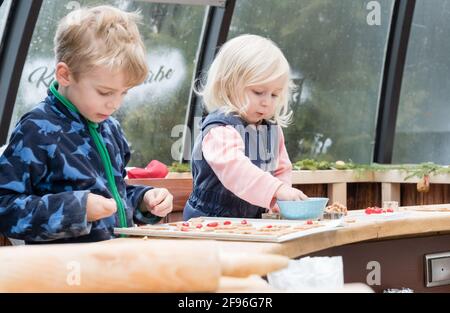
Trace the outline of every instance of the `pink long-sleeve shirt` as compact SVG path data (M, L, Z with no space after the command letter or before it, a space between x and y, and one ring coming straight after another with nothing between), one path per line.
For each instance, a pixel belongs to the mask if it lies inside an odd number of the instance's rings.
M269 209L275 205L274 196L278 188L283 184L292 185L292 165L286 150L284 142L284 136L281 128L279 125L279 151L278 155L277 166L273 176L254 165L245 154L245 149L244 142L238 131L232 126L219 126L211 129L202 141L202 151L205 159L223 185L237 196L242 199L252 204Z

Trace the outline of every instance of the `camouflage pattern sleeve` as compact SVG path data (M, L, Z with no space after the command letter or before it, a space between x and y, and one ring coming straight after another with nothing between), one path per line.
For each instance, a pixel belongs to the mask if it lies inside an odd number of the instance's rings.
M0 159L0 232L9 237L29 241L46 241L84 235L90 233L91 223L87 223L85 207L89 190L74 191L69 187L64 192L56 193L41 193L36 191L36 185L45 186L44 177L48 177L49 169L47 165L50 159L57 151L56 144L51 144L52 133L57 131L56 126L44 120L29 120L19 123L12 135L10 142Z

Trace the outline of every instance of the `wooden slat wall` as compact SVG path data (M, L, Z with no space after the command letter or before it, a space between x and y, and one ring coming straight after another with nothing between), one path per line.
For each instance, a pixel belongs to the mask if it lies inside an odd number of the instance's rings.
M347 183L347 206L349 210L355 210L364 209L369 206L381 206L381 183ZM327 184L314 184L310 185L294 185L294 187L299 189L303 191L307 196L312 197L327 197L328 193Z
M327 184L314 184L312 185L293 185L293 187L299 189L309 197L327 197Z
M423 205L434 204L439 204L450 203L450 185L444 184L431 184L429 192L425 193L419 193L416 188L416 184L404 183L406 184L401 184L401 206ZM369 206L382 206L381 195L381 183L347 183L347 206L349 210L354 210L363 209Z
M401 184L401 206L419 205L436 204L450 203L450 185L444 184L431 184L429 192L425 193L419 193L416 188L416 184Z
M10 246L11 244L10 242L6 237L0 236L0 246Z
M381 183L348 183L347 186L347 208L350 210L359 210L364 209L367 207L377 206L382 207L381 198Z

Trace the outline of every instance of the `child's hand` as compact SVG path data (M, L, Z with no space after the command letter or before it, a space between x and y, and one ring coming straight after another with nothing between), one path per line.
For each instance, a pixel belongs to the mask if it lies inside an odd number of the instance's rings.
M173 197L167 189L163 188L155 188L146 192L143 198L141 207L143 211L147 211L151 213L156 216L164 217L172 211L173 207Z
M284 184L283 183L278 189L275 194L275 198L279 200L291 200L289 201L296 200L304 200L309 198L302 192L303 191L288 186Z
M273 207L269 209L268 213L280 213L280 211L279 206L275 203Z
M117 211L117 207L116 203L114 199L109 199L102 196L91 193L89 193L87 199L86 209L87 217L87 221L90 222L102 219L108 217L112 215Z

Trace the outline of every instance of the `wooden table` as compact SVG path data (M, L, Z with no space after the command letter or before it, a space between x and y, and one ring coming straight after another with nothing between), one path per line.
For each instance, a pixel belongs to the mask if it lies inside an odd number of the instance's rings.
M297 258L308 255L315 256L325 256L342 255L344 262L344 275L346 283L368 283L367 278L372 269L367 267L374 261L381 265L381 284L370 286L376 291L381 291L388 288L396 288L409 287L416 291L427 292L450 292L450 286L426 288L424 277L424 255L431 253L450 251L450 212L427 212L411 211L419 207L401 207L396 215L383 214L378 216L372 215L367 215L362 211L350 211L345 220L344 226L333 230L314 234L287 242L281 243L248 242L226 241L215 241L221 250L233 252L242 251L260 253L272 253ZM199 240L185 239L173 239L153 238L148 240L159 240L182 242L186 245ZM450 208L450 204L421 206L426 209L433 209ZM117 239L117 241L130 240L137 240L129 238Z

